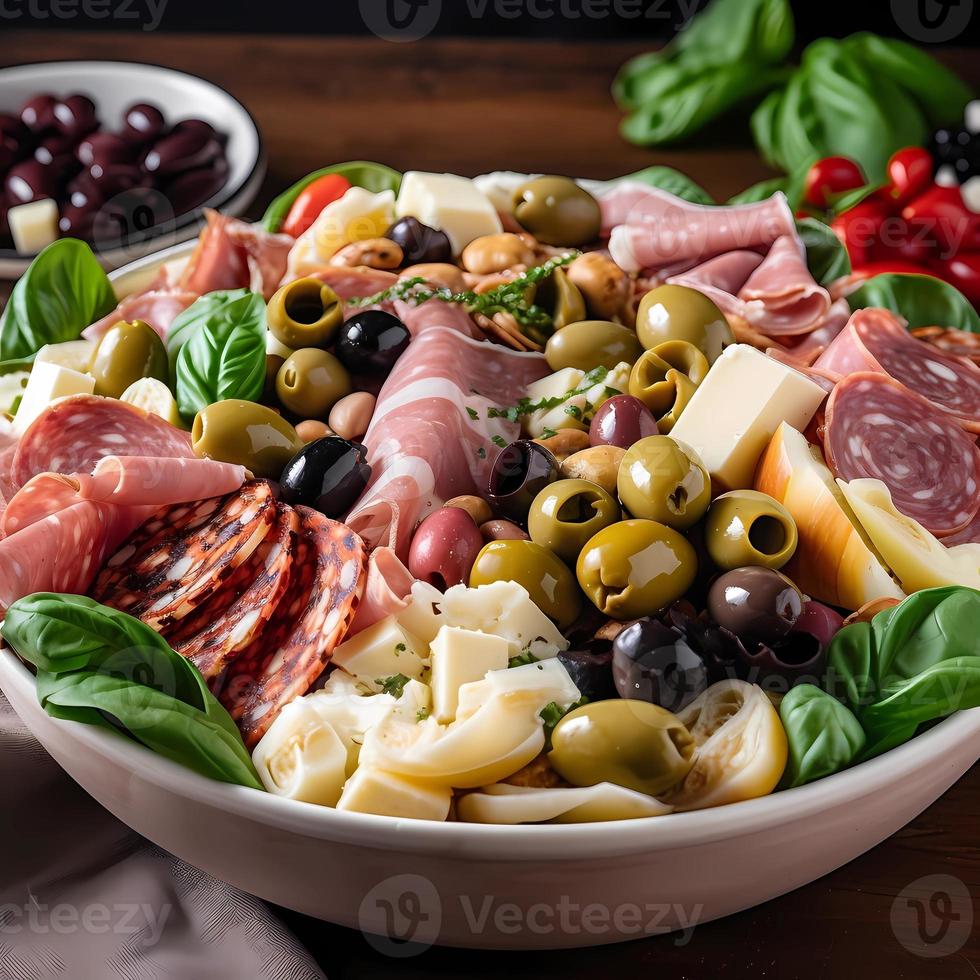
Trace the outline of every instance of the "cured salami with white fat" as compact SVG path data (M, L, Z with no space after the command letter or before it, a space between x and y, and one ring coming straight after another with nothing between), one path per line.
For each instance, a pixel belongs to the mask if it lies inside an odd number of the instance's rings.
M826 409L824 448L828 463L838 478L847 481L862 478L880 479L887 486L897 509L940 537L951 535L967 526L980 508L980 452L974 440L954 421L894 379L880 373L860 372L839 381L830 396Z
M844 329L814 363L814 367L839 377L862 371L880 372L893 378L932 403L937 409L950 415L971 432L980 432L980 368L969 360L945 352L910 335L901 319L887 309L867 308L854 312Z

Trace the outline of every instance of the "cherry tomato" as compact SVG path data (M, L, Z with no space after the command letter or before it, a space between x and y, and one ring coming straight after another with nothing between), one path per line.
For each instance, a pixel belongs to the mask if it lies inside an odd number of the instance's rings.
M930 262L929 269L933 274L951 284L967 297L974 306L980 306L980 252L964 252L947 259L936 259Z
M887 165L887 172L889 180L888 193L897 206L903 206L928 189L933 182L933 161L931 155L925 148L917 146L909 146L894 152Z
M933 184L925 193L915 198L902 209L902 216L912 228L917 229L920 237L931 239L946 258L961 251L973 252L980 251L980 214L971 211L965 206L959 186L947 187Z
M817 161L811 166L805 178L803 199L805 203L818 208L830 208L831 198L844 192L861 186L867 181L857 163L847 157L832 156Z
M897 259L872 262L853 266L852 273L853 278L867 279L880 274L915 274L919 275L930 274L930 270L920 264Z
M879 232L883 223L889 216L889 211L880 200L866 199L834 218L830 226L847 249L852 265L863 265L871 261L871 249L879 240Z
M879 227L878 237L869 250L869 262L891 262L896 260L924 266L935 254L935 243L928 228L924 229L913 226L897 214L885 218Z
M313 223L326 206L342 197L353 185L340 174L327 174L315 180L302 190L292 205L281 227L282 232L296 238L311 227Z

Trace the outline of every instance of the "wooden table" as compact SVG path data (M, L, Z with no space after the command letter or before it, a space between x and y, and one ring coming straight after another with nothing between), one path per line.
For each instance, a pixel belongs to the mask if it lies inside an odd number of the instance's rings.
M721 199L768 175L741 126L712 130L693 148L649 151L627 145L617 135L619 116L607 92L617 65L645 46L633 43L562 45L538 42L436 41L401 45L361 39L26 33L4 32L0 64L63 58L107 58L159 63L204 75L237 96L257 118L269 153L269 176L254 213L279 189L315 167L346 159L376 159L400 169L450 170L470 175L494 169L557 172L604 179L657 162L679 167ZM474 953L433 949L413 959L390 960L374 952L359 934L283 912L332 980L371 977L509 977L514 978L632 976L670 978L895 978L963 980L980 976L979 931L956 953L937 960L915 957L898 942L889 922L894 897L920 876L943 873L958 877L972 893L975 917L980 917L980 768L976 767L943 798L893 838L825 878L753 910L697 928L685 947L670 935L572 953ZM980 68L975 52L949 51L943 57L977 87Z

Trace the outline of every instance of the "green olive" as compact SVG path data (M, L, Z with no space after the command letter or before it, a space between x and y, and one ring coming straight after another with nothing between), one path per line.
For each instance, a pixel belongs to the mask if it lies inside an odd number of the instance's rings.
M636 327L638 338L645 348L649 349L669 340L682 340L695 345L712 364L720 355L724 347L734 343L734 337L724 313L704 294L687 286L666 284L657 287L645 294L637 310Z
M651 520L631 519L614 524L600 531L588 541L579 556L576 568L578 581L582 589L600 611L613 619L628 620L655 614L685 594L693 583L697 570L696 552L685 537L666 525Z
M596 199L570 178L559 176L543 176L525 182L515 192L513 200L513 215L522 226L542 243L557 246L579 246L594 241L599 235L601 220L600 208Z
M117 398L134 382L147 376L167 383L169 370L166 349L159 335L145 321L135 320L130 322L120 321L109 328L99 343L88 371L95 379L94 394Z
M676 340L664 342L644 352L634 364L629 379L629 393L644 403L655 417L661 434L669 432L684 410L697 387L707 374L710 366L706 357L697 347L685 341Z
M798 541L797 526L792 516L780 502L762 492L744 489L722 494L713 501L707 513L704 526L705 546L712 560L720 569L729 570L744 566L764 566L778 570L794 555Z
M680 783L694 764L695 740L680 718L664 708L646 701L619 699L586 704L566 714L554 728L548 760L559 775L575 786L590 786L602 782L610 782L652 796L659 796Z
M644 351L632 329L611 321L595 320L579 320L559 329L548 339L545 349L545 357L550 368L555 371L568 367L589 371L601 365L610 370L623 361L632 364Z
M535 498L529 511L527 526L532 541L553 552L568 563L574 563L585 543L601 529L620 520L620 507L610 494L598 485L582 479L563 479L548 485Z
M555 554L529 540L508 539L491 541L478 553L470 573L468 586L472 588L498 581L515 581L526 589L535 603L564 630L578 617L581 607L581 597L574 576Z
M271 409L253 402L237 399L230 399L211 404L197 413L193 423L191 436L193 449L197 456L244 466L257 476L278 479L287 462L303 448L303 442L292 425Z
M550 313L554 330L559 330L574 322L582 320L586 317L586 306L581 291L569 279L564 268L556 268L552 274L538 286L533 296L533 302Z
M282 286L271 298L267 307L267 322L270 330L277 340L290 349L309 347L325 347L330 344L343 321L343 306L341 300L331 287L315 277L304 277Z
M290 411L305 418L315 418L325 417L333 405L352 390L351 379L346 369L334 355L321 349L308 347L294 351L283 363L276 376L276 395L283 406Z
M617 485L620 501L633 516L660 522L676 529L684 530L695 524L707 511L711 498L710 476L693 449L665 435L655 435L642 438L627 450L620 464Z

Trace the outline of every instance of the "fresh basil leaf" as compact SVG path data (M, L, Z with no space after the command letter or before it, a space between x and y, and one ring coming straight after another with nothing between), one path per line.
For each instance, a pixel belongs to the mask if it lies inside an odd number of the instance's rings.
M378 193L385 190L391 190L397 195L400 187L402 174L382 164L366 161L352 161L322 168L309 174L295 183L271 202L259 223L264 230L271 232L278 232L290 209L301 192L310 184L321 177L330 174L339 174L355 186L361 187L373 193Z
M84 328L112 311L117 306L117 298L105 272L87 244L76 239L64 238L50 244L38 254L14 287L0 322L0 361L31 358L45 345L77 339Z
M840 214L860 203L886 186L885 182L870 182L835 196L829 195L832 211L835 215Z
M634 181L663 190L675 196L696 204L711 205L715 203L707 191L684 174L676 169L666 166L655 165L608 182L609 186L622 181Z
M787 767L781 784L786 787L798 786L840 771L850 765L859 754L866 740L862 727L852 712L829 694L810 684L803 684L792 687L782 700L779 707L780 718L787 735L789 754Z
M884 307L903 317L911 329L924 326L954 327L959 329L980 333L980 317L970 302L953 286L940 279L924 274L879 274L866 280L846 298L852 311L866 307Z
M238 304L254 295L247 289L241 288L235 290L211 292L203 295L176 317L167 332L166 345L171 367L171 372L175 370L177 357L182 346L214 316L222 317L233 315L230 310L236 309Z
M681 57L688 61L711 64L730 63L742 60L765 64L777 64L788 56L794 43L795 29L791 5L785 0L713 0L709 7L692 21L687 28L679 32L674 43Z
M802 203L805 182L811 161L807 161L806 165L797 169L793 173L760 181L730 198L727 204L732 205L755 203L769 198L777 192L782 192L786 196L788 205L792 211L798 210Z
M177 357L175 386L178 409L185 418L191 418L200 410L216 402L232 398L257 401L264 388L266 368L266 307L261 295L252 293L222 307L205 320L189 337L180 349Z
M813 218L803 218L796 221L797 231L806 249L807 266L814 279L822 286L851 273L851 265L846 248L830 227L823 222Z
M877 685L874 655L874 639L870 624L866 622L856 622L841 629L834 637L828 649L827 669L824 681L824 688L836 698L843 701L859 714L862 707L874 700L877 692Z

